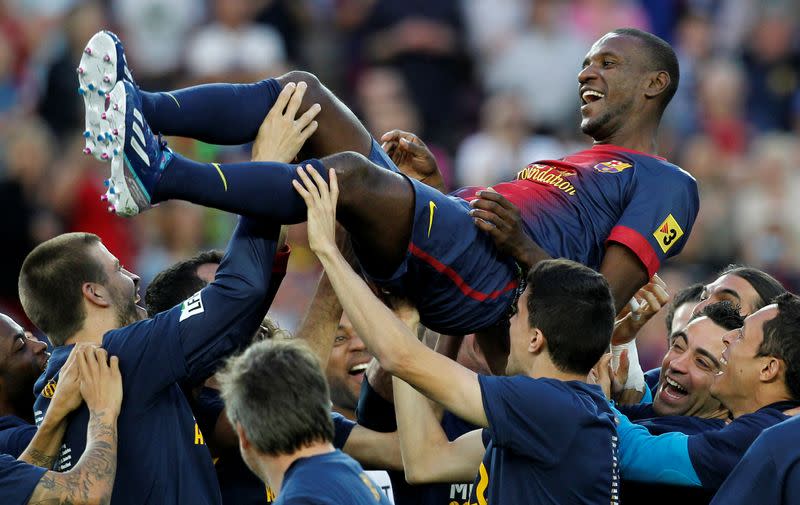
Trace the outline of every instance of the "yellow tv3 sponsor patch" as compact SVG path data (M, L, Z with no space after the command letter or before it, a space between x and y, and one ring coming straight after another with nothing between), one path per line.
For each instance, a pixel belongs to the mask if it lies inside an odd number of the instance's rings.
M653 234L661 249L665 253L683 236L684 232L675 219L670 213Z

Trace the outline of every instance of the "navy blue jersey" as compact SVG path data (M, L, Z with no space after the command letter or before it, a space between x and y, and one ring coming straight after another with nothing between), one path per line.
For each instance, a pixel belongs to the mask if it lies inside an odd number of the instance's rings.
M47 470L20 462L8 455L0 454L0 502L4 505L27 505L31 495L39 482Z
M617 438L612 412L599 386L575 381L561 381L547 378L535 379L526 376L498 377L480 375L479 379L485 412L489 423L487 430L490 440L474 486L470 502L503 505L583 503L618 504Z
M7 454L17 458L22 454L35 435L37 427L15 416L4 416L0 418L0 454Z
M391 503L384 493L367 475L357 462L337 449L336 451L325 454L298 459L290 465L284 476L282 488L274 505L376 505L390 505Z
M660 379L661 368L655 368L648 371L644 373L645 382L652 395L655 396L656 392Z
M273 491L245 465L238 447L220 449L214 460L215 468L219 483L223 505L262 505L272 503L275 497ZM217 389L207 387L203 387L190 404L202 433L212 433L215 429L217 423L224 410L224 403ZM356 423L335 412L331 413L334 424L334 447L341 449L347 441Z
M764 431L751 446L717 493L712 504L723 505L748 505L756 503L775 505L792 505L800 503L800 445L800 418L796 417L780 423Z
M737 418L723 429L689 437L688 444L688 449L692 464L703 486L714 489L719 488L758 436L766 429L789 418L783 411L799 406L797 402L780 402L763 407L754 413L744 415Z
M220 504L220 493L210 454L179 383L197 383L213 374L223 359L250 342L268 307L267 293L278 232L278 226L264 225L242 218L218 270L215 281L179 305L150 319L107 332L103 337L102 345L110 355L118 356L122 375L124 400L118 422L119 439L117 475L112 497L114 504ZM71 469L85 450L88 411L84 405L72 415L55 470L62 471ZM45 373L36 383L35 415L38 423L43 418L57 385L59 371L68 357L72 346L54 348Z
M646 427L649 432L654 435L658 435L670 432L679 432L688 435L692 435L709 431L722 429L725 425L725 421L718 419L707 419L691 416L658 416L653 409L652 403L628 405L621 405L617 407L619 411L626 415L629 419L635 423Z
M403 471L388 471L391 482L395 505L446 505L468 503L473 483L440 483L416 485L407 484ZM358 424L375 431L386 432L392 432L397 430L394 405L378 395L365 378L362 387L357 410ZM476 429L478 427L461 419L449 412L445 411L442 418L441 425L448 439L452 441L464 434Z
M518 173L516 180L493 185L493 189L519 208L525 231L551 257L571 259L595 269L600 268L608 243L621 244L633 252L651 277L664 260L679 253L687 240L699 210L697 183L692 176L662 158L610 145L596 145L591 148L556 160L545 160L530 164ZM371 280L409 298L419 310L421 321L425 326L445 334L462 335L490 327L507 316L518 284L519 271L511 257L498 251L492 239L474 226L469 201L473 200L478 187L463 188L447 196L415 180L410 180L415 196L415 207L410 240L405 260L391 276Z

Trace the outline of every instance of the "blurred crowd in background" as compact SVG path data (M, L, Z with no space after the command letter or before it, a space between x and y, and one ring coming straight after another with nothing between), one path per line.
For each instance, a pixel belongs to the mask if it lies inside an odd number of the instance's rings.
M170 202L131 221L108 214L99 199L108 167L82 154L83 106L77 93L76 66L86 41L99 29L110 28L122 37L135 79L144 90L167 90L205 82L250 82L296 69L310 70L354 109L376 137L395 127L417 133L435 153L449 186L486 185L513 178L517 171L534 160L560 157L591 142L579 132L577 73L592 41L613 28L631 26L651 31L674 45L681 62L681 85L665 116L659 152L698 178L701 195L701 210L687 247L660 272L673 292L690 283L705 280L722 267L735 261L768 270L795 292L800 288L800 165L800 6L796 0L108 0L0 0L0 200L3 260L0 264L0 311L25 321L17 302L17 277L22 260L34 245L66 230L98 233L111 252L147 283L161 269L202 249L224 246L236 218L181 202ZM291 230L291 270L270 313L290 330L304 312L320 270L301 224ZM217 147L186 139L169 139L171 147L198 160L226 162L249 159L249 147ZM653 365L665 348L663 321L654 318L639 343L643 365Z

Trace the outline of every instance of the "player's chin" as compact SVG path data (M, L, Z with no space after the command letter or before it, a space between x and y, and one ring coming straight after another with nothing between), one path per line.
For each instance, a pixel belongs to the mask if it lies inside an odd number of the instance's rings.
M148 314L146 309L142 307L137 304L135 307L136 311L137 320L143 320L148 318Z

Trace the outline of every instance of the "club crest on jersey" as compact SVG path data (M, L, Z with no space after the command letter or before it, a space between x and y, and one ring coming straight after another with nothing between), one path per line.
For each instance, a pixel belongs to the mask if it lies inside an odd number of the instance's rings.
M632 164L627 163L617 160L610 160L612 161L603 162L599 163L594 166L594 170L600 173L619 173L632 166Z
M41 393L43 397L48 399L52 399L56 391L57 383L55 379L50 379L43 389Z
M670 248L685 234L671 213L666 218L655 231L653 235L664 253L667 253Z

